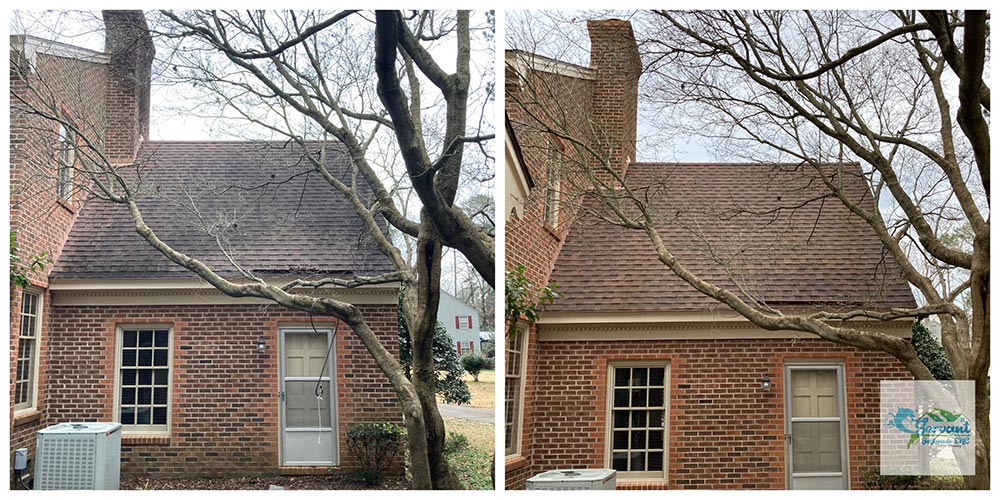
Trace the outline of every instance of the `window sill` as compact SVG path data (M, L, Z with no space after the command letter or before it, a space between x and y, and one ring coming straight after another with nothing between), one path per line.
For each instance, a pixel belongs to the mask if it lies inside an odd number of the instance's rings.
M165 446L170 445L171 439L171 435L155 435L133 434L122 434L122 445L158 445Z
M626 478L617 480L616 489L623 490L653 490L666 489L669 483L667 479L661 478L642 479L640 478Z
M528 466L528 461L526 457L518 455L513 455L505 459L505 470L508 472L512 472Z
M15 411L13 425L16 426L24 425L40 421L42 414L41 410L33 408Z

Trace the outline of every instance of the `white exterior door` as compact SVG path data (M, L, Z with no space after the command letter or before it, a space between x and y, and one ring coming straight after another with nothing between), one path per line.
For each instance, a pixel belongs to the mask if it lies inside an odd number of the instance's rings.
M280 329L280 348L279 387L281 456L282 466L335 465L339 463L337 435L335 380L335 356L332 331L328 329L295 329Z
M796 366L788 365L786 369L786 438L787 464L789 472L788 484L790 489L847 489L848 485L843 396L843 371L840 365L810 365Z

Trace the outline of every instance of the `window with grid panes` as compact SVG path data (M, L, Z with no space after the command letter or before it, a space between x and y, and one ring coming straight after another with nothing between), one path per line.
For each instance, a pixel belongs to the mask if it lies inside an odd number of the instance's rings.
M561 149L554 139L550 138L547 144L546 173L546 186L544 194L544 222L549 226L555 228L558 223L558 217L561 169L561 157L562 153Z
M59 125L59 161L57 173L57 194L60 199L64 200L68 200L72 192L74 166L75 162L76 144L75 134L63 125Z
M611 365L610 418L611 430L609 444L610 467L616 469L623 478L665 479L666 447L666 384L668 367L664 364L659 365L622 363Z
M168 427L170 392L170 329L165 327L120 328L119 395L119 417L125 431L138 432L167 432Z
M520 453L521 408L523 404L524 350L526 343L527 329L518 325L514 334L509 336L507 340L505 375L505 456L516 455Z
M38 331L40 326L39 315L39 294L24 290L22 297L22 304L20 316L20 324L15 384L15 411L32 408L35 402L35 366L37 362Z

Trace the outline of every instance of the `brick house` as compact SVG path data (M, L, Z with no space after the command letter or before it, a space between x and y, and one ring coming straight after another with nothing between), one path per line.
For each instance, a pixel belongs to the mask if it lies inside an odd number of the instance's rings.
M631 25L623 20L588 21L592 54L588 68L520 51L506 52L507 127L516 139L507 143L507 177L526 181L508 185L508 194L524 206L508 214L505 251L508 270L523 263L533 283L557 283L562 296L532 325L520 324L507 340L506 487L524 489L526 479L545 470L572 468L617 468L619 489L677 489L692 488L841 489L861 487L864 473L879 465L879 380L912 378L902 364L887 354L847 347L796 332L761 330L722 304L696 291L659 262L646 234L613 226L598 217L606 210L565 163L572 160L575 145L546 131L548 125L591 140L632 189L649 195L650 208L660 215L658 231L688 269L709 281L788 312L828 309L914 307L914 298L897 265L868 226L837 201L821 202L822 183L796 165L635 163L637 96L641 64ZM845 178L856 200L869 207L874 203L866 184L851 174L858 165L847 165ZM910 321L865 324L886 334L909 337Z
M43 270L30 272L28 288L10 287L11 449L28 448L33 471L35 431L58 422L111 421L123 423L122 474L156 474L164 476L234 475L318 472L355 463L345 444L347 427L356 422L403 422L394 390L360 341L333 317L314 317L260 300L229 298L158 253L138 235L125 207L86 197L72 168L82 166L82 136L103 141L103 151L113 164L138 165L143 187L137 202L145 219L161 239L231 278L240 276L229 257L258 276L279 282L302 277L371 275L391 270L390 261L378 251L350 204L315 173L298 145L262 142L149 142L151 40L141 11L105 11L106 53L24 36L11 37L11 60L31 71L11 71L11 223L22 257L45 252L54 261ZM311 292L356 304L388 350L397 353L396 284ZM23 113L15 92L32 100L50 99L81 132L79 136L52 121ZM336 176L349 176L349 157L335 145L326 144L325 165ZM45 84L46 95L33 97L29 89Z

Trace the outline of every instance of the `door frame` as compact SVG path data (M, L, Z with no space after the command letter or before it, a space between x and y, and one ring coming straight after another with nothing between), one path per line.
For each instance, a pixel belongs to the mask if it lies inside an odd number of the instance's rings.
M840 361L786 361L784 367L784 416L785 438L784 442L786 469L786 490L793 490L793 456L792 449L793 445L791 419L791 376L793 370L836 370L837 386L838 405L840 409L840 428L841 466L844 490L850 490L850 477L847 441L847 423L846 384L844 372L844 363ZM828 473L811 473L814 477L829 476L833 475Z
M279 418L278 422L279 462L279 467L320 466L336 466L340 464L339 424L336 359L336 339L333 328L325 327L278 327L278 396L277 401ZM286 344L284 336L288 333L299 334L304 333L313 335L317 333L326 334L330 356L328 370L330 381L330 393L328 400L330 411L333 441L333 464L324 463L306 464L301 463L285 464L286 451L285 426L285 399L283 395L285 387L285 348Z

